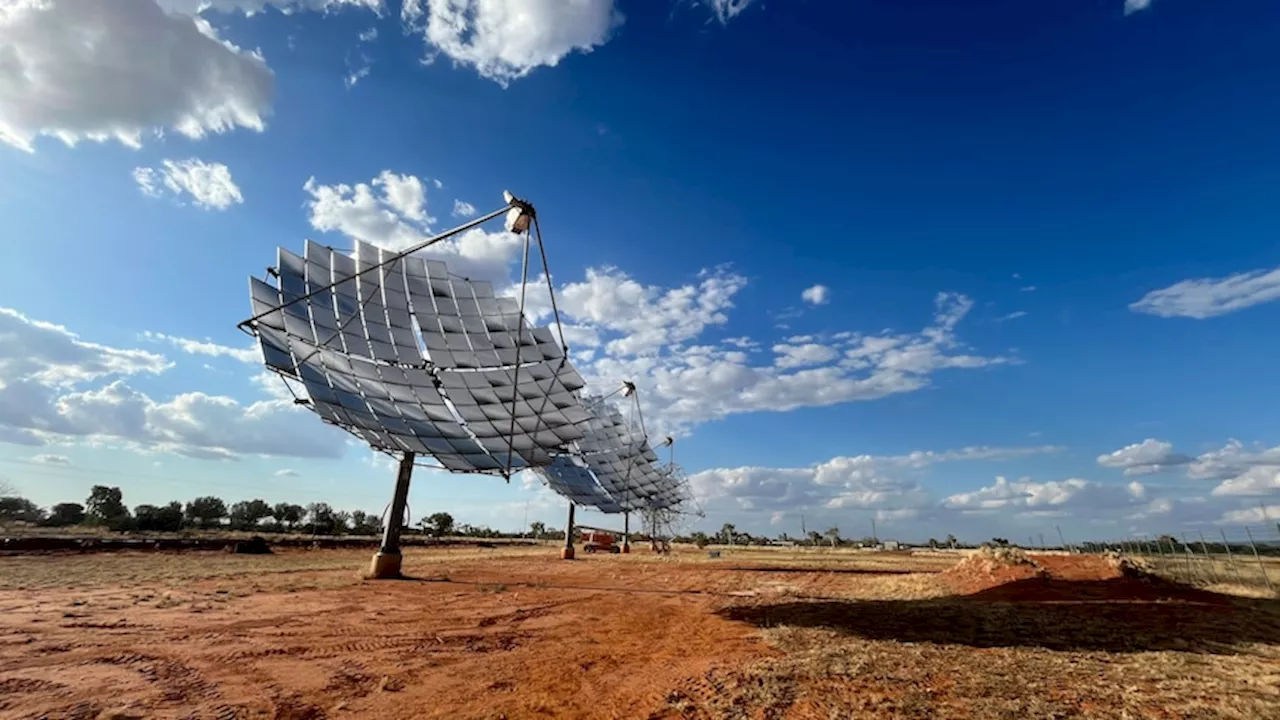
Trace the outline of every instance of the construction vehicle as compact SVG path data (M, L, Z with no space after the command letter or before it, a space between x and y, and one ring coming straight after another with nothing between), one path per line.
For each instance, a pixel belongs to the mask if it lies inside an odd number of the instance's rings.
M608 530L578 526L583 545L584 551L588 553L603 552L616 554L621 552L621 548L616 542L616 533Z

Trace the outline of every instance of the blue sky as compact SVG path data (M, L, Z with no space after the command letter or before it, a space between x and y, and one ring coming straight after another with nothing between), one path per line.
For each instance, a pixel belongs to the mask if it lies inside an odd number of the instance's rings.
M268 3L261 0L57 0L42 7L0 1L0 43L14 49L0 69L0 202L11 238L0 284L0 475L40 504L83 498L92 483L120 484L130 505L211 494L380 510L393 482L389 466L273 394L236 323L246 316L245 280L309 237L342 248L356 238L395 247L460 222L458 201L486 213L508 187L537 204L578 367L601 390L635 379L654 427L678 434L677 452L708 514L698 527L799 533L799 520L865 535L874 516L885 535L1022 536L1058 525L1078 539L1181 530L1280 518L1280 442L1273 419L1280 388L1269 382L1280 310L1278 95L1280 8L1261 0L890 2L531 0L524 2L326 0ZM529 519L562 525L563 503L535 483L421 472L410 503L416 516L445 508L462 521L514 529ZM518 246L492 227L447 251L470 272L508 285L518 272Z

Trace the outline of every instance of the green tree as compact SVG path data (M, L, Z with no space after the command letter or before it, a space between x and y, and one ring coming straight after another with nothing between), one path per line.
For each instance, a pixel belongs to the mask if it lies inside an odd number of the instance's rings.
M939 544L938 540L935 538L931 538L928 540L928 544L931 549L937 549Z
M533 522L530 526L532 536L536 539L540 539L546 532L546 527L544 523L540 522Z
M957 547L958 542L956 537L952 534L948 534L946 538L946 543L947 547L953 549Z
M826 530L824 534L831 544L834 549L840 542L839 527L833 527Z
M256 529L262 520L272 515L273 508L260 498L255 500L237 502L231 508L229 514L231 525L234 529L243 530L251 530Z
M112 529L116 529L128 524L130 517L128 509L123 503L121 490L117 487L111 487L96 485L91 488L91 492L85 504L87 522L96 525L104 525Z
M220 525L222 519L227 517L228 513L225 502L220 498L213 496L205 496L194 499L185 505L185 515L188 522L201 528Z
M818 545L822 539L822 535L818 532L813 530L809 530L807 534L808 541L809 545L814 546Z
M699 531L692 533L691 539L698 548L705 548L710 543L710 539L706 533Z
M306 508L300 505L281 502L273 506L271 511L271 515L278 525L292 531L297 524L303 521L306 514Z
M428 517L421 522L423 529L433 536L437 538L453 534L454 530L454 518L448 512L437 512ZM482 532L480 533L482 537L488 537L489 528L484 528Z
M336 522L335 512L329 503L310 503L306 509L309 530L314 534L330 535L334 533Z
M8 496L0 498L0 522L13 522L40 523L44 518L44 511L32 501L19 497Z
M351 513L351 530L353 534L360 535L376 535L382 532L380 516L372 513L367 513L360 510L356 510Z
M146 504L137 506L134 511L135 525L138 531L149 532L176 532L182 529L184 513L182 504L176 501L162 507Z
M45 524L51 527L62 527L82 524L85 520L85 511L83 506L77 503L60 503L52 507Z
M721 528L718 539L724 544L733 545L736 534L736 529L734 525L726 522Z
M344 534L350 530L349 524L351 517L351 513L346 511L335 511L334 514L333 534L338 535Z

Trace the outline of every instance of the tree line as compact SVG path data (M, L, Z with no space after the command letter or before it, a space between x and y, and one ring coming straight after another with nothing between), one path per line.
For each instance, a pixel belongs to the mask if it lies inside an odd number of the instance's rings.
M284 502L271 504L261 499L244 500L230 504L217 496L201 496L185 503L174 501L163 505L141 504L130 510L119 487L95 485L83 503L68 502L56 504L46 509L16 494L12 487L0 481L0 524L15 523L51 528L82 526L95 527L118 532L176 532L188 530L226 530L299 533L319 535L377 535L383 531L383 517L378 513L338 510L323 501L304 505ZM434 537L459 536L483 538L508 538L526 536L542 539L563 539L563 532L548 528L541 522L532 522L529 533L504 533L486 526L457 523L449 512L437 512L422 518L415 526L404 528L407 533L418 533Z

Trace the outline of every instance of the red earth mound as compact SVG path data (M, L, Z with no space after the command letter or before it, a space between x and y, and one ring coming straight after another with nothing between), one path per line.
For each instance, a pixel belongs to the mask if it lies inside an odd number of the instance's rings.
M1231 603L1230 598L1177 583L1146 573L1123 558L1092 555L1027 555L1015 550L992 552L984 549L941 574L943 582L957 593L974 600L1016 602L1142 602L1173 601L1226 605Z

